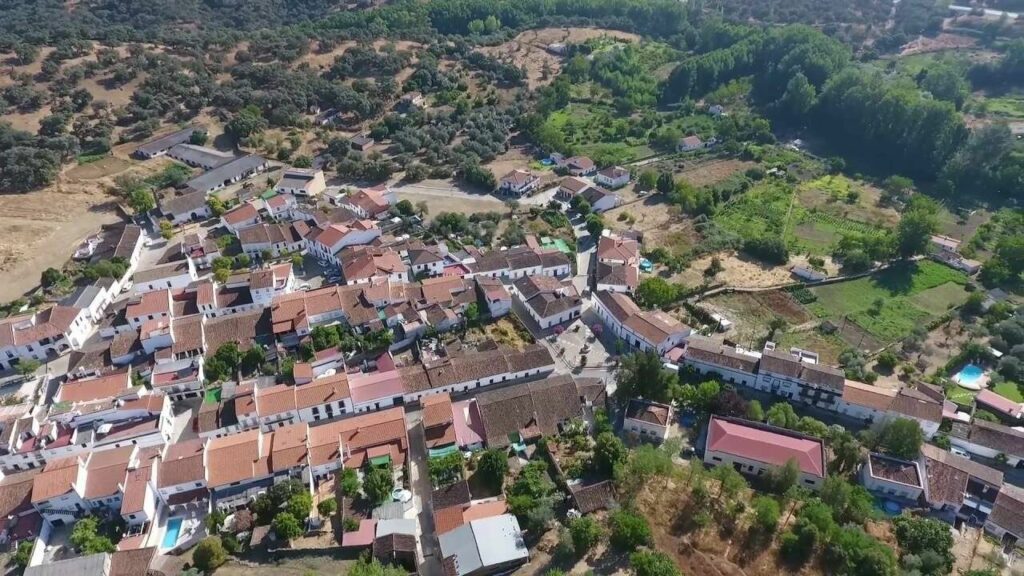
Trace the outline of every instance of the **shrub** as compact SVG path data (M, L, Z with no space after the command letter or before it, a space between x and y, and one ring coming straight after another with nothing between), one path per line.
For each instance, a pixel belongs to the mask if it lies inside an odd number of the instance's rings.
M602 534L601 528L596 521L589 517L582 517L571 520L568 526L576 555L581 557L596 546L600 541Z
M198 544L193 552L193 562L194 566L205 573L209 573L213 571L227 560L227 554L219 537L211 536L205 539Z
M234 534L227 533L221 536L222 546L227 553L234 555L240 550L240 544Z
M271 525L276 535L281 539L286 541L297 537L301 535L303 531L302 527L294 515L288 512L283 512L275 516Z
M610 516L611 532L611 543L617 549L625 551L632 551L643 545L648 544L651 540L651 531L646 519L634 512L627 510L619 510Z
M320 502L317 507L318 512L321 516L328 517L333 516L336 512L338 508L337 502L335 498L330 498Z
M355 517L349 516L345 516L343 523L343 532L353 532L358 530L360 526L360 522Z

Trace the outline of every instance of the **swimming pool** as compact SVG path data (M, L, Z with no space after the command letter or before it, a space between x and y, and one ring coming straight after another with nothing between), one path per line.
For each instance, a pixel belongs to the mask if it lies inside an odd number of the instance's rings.
M953 376L953 380L963 387L972 390L979 390L983 387L985 376L985 372L983 368L972 363L968 363L962 367L960 371Z
M166 530L162 543L162 548L172 548L176 545L180 532L183 518L179 517L169 519Z

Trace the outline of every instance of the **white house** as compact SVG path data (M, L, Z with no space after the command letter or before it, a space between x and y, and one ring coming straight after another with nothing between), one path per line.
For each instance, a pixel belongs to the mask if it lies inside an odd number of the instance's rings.
M788 353L777 350L773 342L767 342L761 356L758 380L754 387L789 399L827 409L835 409L837 402L841 398L846 380L843 371L817 363L817 355L809 351L794 349Z
M717 343L709 339L702 337L692 336L688 341L683 356L682 363L701 374L719 374L723 382L754 387L757 379L757 367L760 356L755 353L745 352L733 347Z
M682 343L690 336L692 329L663 311L642 311L628 295L615 292L596 292L595 308L599 317L615 336L623 341L626 345L642 351L653 350L662 355Z
M918 462L908 461L876 453L871 453L861 466L859 478L864 487L875 494L899 498L910 501L916 501L922 494L924 490L924 481Z
M274 190L281 194L290 194L298 196L310 197L314 197L323 192L327 188L323 170L311 169L289 168L284 170L281 178L277 183Z
M518 297L524 308L541 329L546 329L572 320L580 316L581 312L582 301L575 287L570 283L565 283L555 278L547 276L526 276L515 281L512 285L512 293Z
M160 210L164 217L173 224L178 225L197 220L205 220L213 215L207 201L207 195L203 192L191 192L181 195L165 195L160 204Z
M258 210L253 202L245 202L240 205L224 213L220 219L223 226L230 232L237 234L241 230L250 226L254 226L262 220Z
M187 287L198 279L195 266L191 259L187 257L183 260L177 261L147 269L136 271L133 278L134 285L133 289L135 294L141 294L152 291L166 289L183 289Z
M540 177L525 170L514 170L500 179L498 189L501 194L521 197L530 194L540 186L541 181Z
M631 175L629 170L620 166L614 166L598 171L595 177L595 181L601 185L612 189L616 189L625 186L629 182Z
M969 426L955 426L955 430L966 428L965 432L950 434L950 440L952 444L972 454L993 459L1001 454L1005 456L1007 465L1011 467L1017 467L1024 466L1024 431L1000 424L979 419L975 419Z
M354 221L350 225L332 224L322 227L314 227L307 237L308 250L320 259L328 261L338 265L340 261L337 255L344 247L369 244L381 236L381 230L374 223L367 221Z
M735 418L727 418L713 415L708 425L703 459L706 464L712 466L733 466L738 471L749 476L762 476L783 467L790 461L795 462L799 470L799 485L803 488L816 491L822 487L827 473L823 440L784 429Z
M80 348L86 341L94 326L86 310L58 305L36 312L0 319L0 367L7 369L15 366L24 359L32 359L42 362L74 349Z
M187 358L171 362L159 363L154 366L151 377L151 385L154 392L163 394L175 401L201 397L203 393L204 376L201 357Z
M486 303L488 308L488 312L491 318L498 318L507 314L511 311L512 298L502 282L498 279L484 276L476 276L475 281L478 293Z
M601 213L616 207L621 203L621 197L617 194L608 191L598 187L592 186L587 188L581 193L581 197L585 199L590 206L592 211L596 213Z
M568 171L570 175L578 177L581 176L589 176L595 174L597 170L596 164L589 157L583 156L575 156L564 160L561 165Z
M635 435L640 438L660 443L667 440L671 426L673 410L670 405L653 402L635 398L629 400L624 416L623 429Z

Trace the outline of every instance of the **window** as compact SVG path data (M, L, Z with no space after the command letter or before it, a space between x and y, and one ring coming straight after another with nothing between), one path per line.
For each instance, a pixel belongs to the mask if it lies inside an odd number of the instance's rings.
M808 485L812 485L814 484L813 480L808 479L804 479L804 483Z
M722 462L722 460L721 458L716 456L712 456L712 460L718 462Z

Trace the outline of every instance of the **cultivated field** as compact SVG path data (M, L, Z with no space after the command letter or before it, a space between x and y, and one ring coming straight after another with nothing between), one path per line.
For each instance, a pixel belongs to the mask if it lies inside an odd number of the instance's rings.
M962 273L932 261L923 260L918 262L897 265L873 276L810 289L818 300L807 307L818 316L830 320L837 325L852 321L875 337L886 342L902 339L916 326L929 323L951 308L963 303L967 295L965 287L967 277Z

